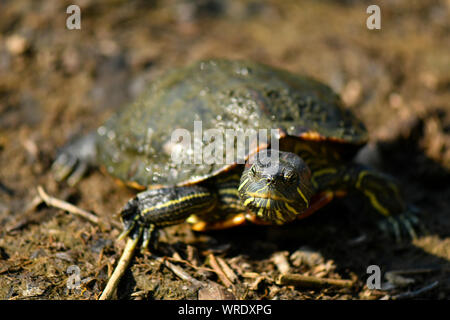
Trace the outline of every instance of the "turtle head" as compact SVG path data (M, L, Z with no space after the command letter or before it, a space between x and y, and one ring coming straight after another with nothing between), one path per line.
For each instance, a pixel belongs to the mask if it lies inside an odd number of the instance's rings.
M257 217L274 224L282 224L294 220L308 208L314 190L311 181L311 174L310 170L304 161L297 154L270 149L261 151L249 158L245 166L241 179L239 189L239 195L245 207L251 210Z

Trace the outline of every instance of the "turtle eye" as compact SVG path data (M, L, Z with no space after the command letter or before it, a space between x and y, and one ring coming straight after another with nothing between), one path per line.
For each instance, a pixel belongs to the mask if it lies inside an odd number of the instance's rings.
M255 166L252 166L250 169L250 173L252 176L256 176L257 171L256 170Z
M294 181L296 178L296 173L292 171L288 171L283 173L283 177L285 181L290 182Z

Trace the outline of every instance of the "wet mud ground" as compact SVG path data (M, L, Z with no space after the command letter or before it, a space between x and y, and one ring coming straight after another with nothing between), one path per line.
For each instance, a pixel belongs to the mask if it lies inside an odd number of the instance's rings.
M51 195L94 213L106 221L118 221L117 213L134 192L117 185L111 177L93 169L76 187L55 182L49 169L59 147L71 139L96 127L112 113L144 90L147 83L169 67L208 57L222 57L251 59L316 77L336 90L350 109L366 123L372 142L359 154L359 159L397 177L409 202L420 208L422 220L430 233L400 244L385 238L368 222L358 201L351 198L335 201L310 218L282 227L251 226L217 232L195 233L186 225L170 227L162 237L158 255L172 258L171 262L202 283L201 290L190 281L181 279L148 252L136 255L118 288L117 297L123 299L195 299L199 298L274 299L383 299L407 297L406 292L415 292L415 299L450 299L450 72L449 1L385 1L381 3L381 30L366 29L367 6L378 1L194 1L182 0L160 1L16 1L0 1L0 299L95 299L99 297L124 247L124 241L115 241L121 230L117 228L103 229L81 218L42 204L32 208L39 184ZM287 265L287 272L323 278L355 280L353 287L306 288L278 284L276 280ZM232 285L225 283L210 269L213 257L228 265L236 276ZM77 3L81 9L81 30L66 30L66 7ZM368 265L377 265L381 267L383 290L370 290L366 284ZM72 288L74 274L78 269L81 283ZM388 271L406 272L401 279Z

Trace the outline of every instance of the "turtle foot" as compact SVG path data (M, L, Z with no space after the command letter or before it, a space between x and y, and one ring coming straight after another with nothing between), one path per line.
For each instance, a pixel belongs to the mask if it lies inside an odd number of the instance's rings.
M56 180L61 181L66 180L69 185L72 186L76 185L86 173L90 166L91 166L95 163L96 153L96 142L95 133L90 134L82 137L66 145L59 151L55 161L54 162L51 169Z
M425 227L421 222L418 216L419 211L416 207L408 206L407 210L403 213L396 215L390 216L386 218L379 222L378 226L384 233L395 237L396 241L400 242L406 239L416 239L418 236L427 234L428 232Z
M136 198L132 198L134 199L129 200L120 213L122 221L124 226L124 230L119 236L119 240L126 238L128 236L134 239L137 237L142 239L141 246L141 251L144 251L148 249L156 251L159 237L159 228L154 224L146 224L141 221L141 216L139 204L139 200Z

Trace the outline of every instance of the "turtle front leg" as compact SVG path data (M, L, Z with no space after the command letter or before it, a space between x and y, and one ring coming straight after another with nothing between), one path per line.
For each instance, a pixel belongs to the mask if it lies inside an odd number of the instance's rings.
M369 167L354 163L343 167L335 169L326 169L313 173L313 179L322 186L336 190L355 191L363 195L372 210L383 217L378 224L379 228L383 231L393 235L398 242L406 235L413 239L417 237L418 230L423 233L424 229L417 216L418 210L411 205L407 204L401 193L398 182L391 176L381 173Z
M91 132L90 134L71 141L58 151L56 159L52 165L52 171L54 176L57 181L67 180L67 183L72 186L76 185L81 179L90 167L95 165L97 153L96 145L97 141L97 132Z
M384 219L380 220L378 224L379 228L383 231L393 234L398 242L406 235L413 239L417 238L417 231L424 229L417 216L418 210L411 205L407 204L401 193L398 182L391 176L381 173L362 165L355 164L348 169L347 175L344 175L344 179L350 176L350 182L356 190L363 194L370 204L374 211L382 215Z
M147 190L139 193L125 205L120 214L124 225L124 232L120 235L119 239L123 238L129 235L133 238L142 236L142 248L145 249L151 243L152 247L156 247L159 234L158 230L164 227L184 222L191 214L202 214L210 211L215 208L217 201L216 195L206 188L201 186L195 185L196 186L176 187L153 189Z

